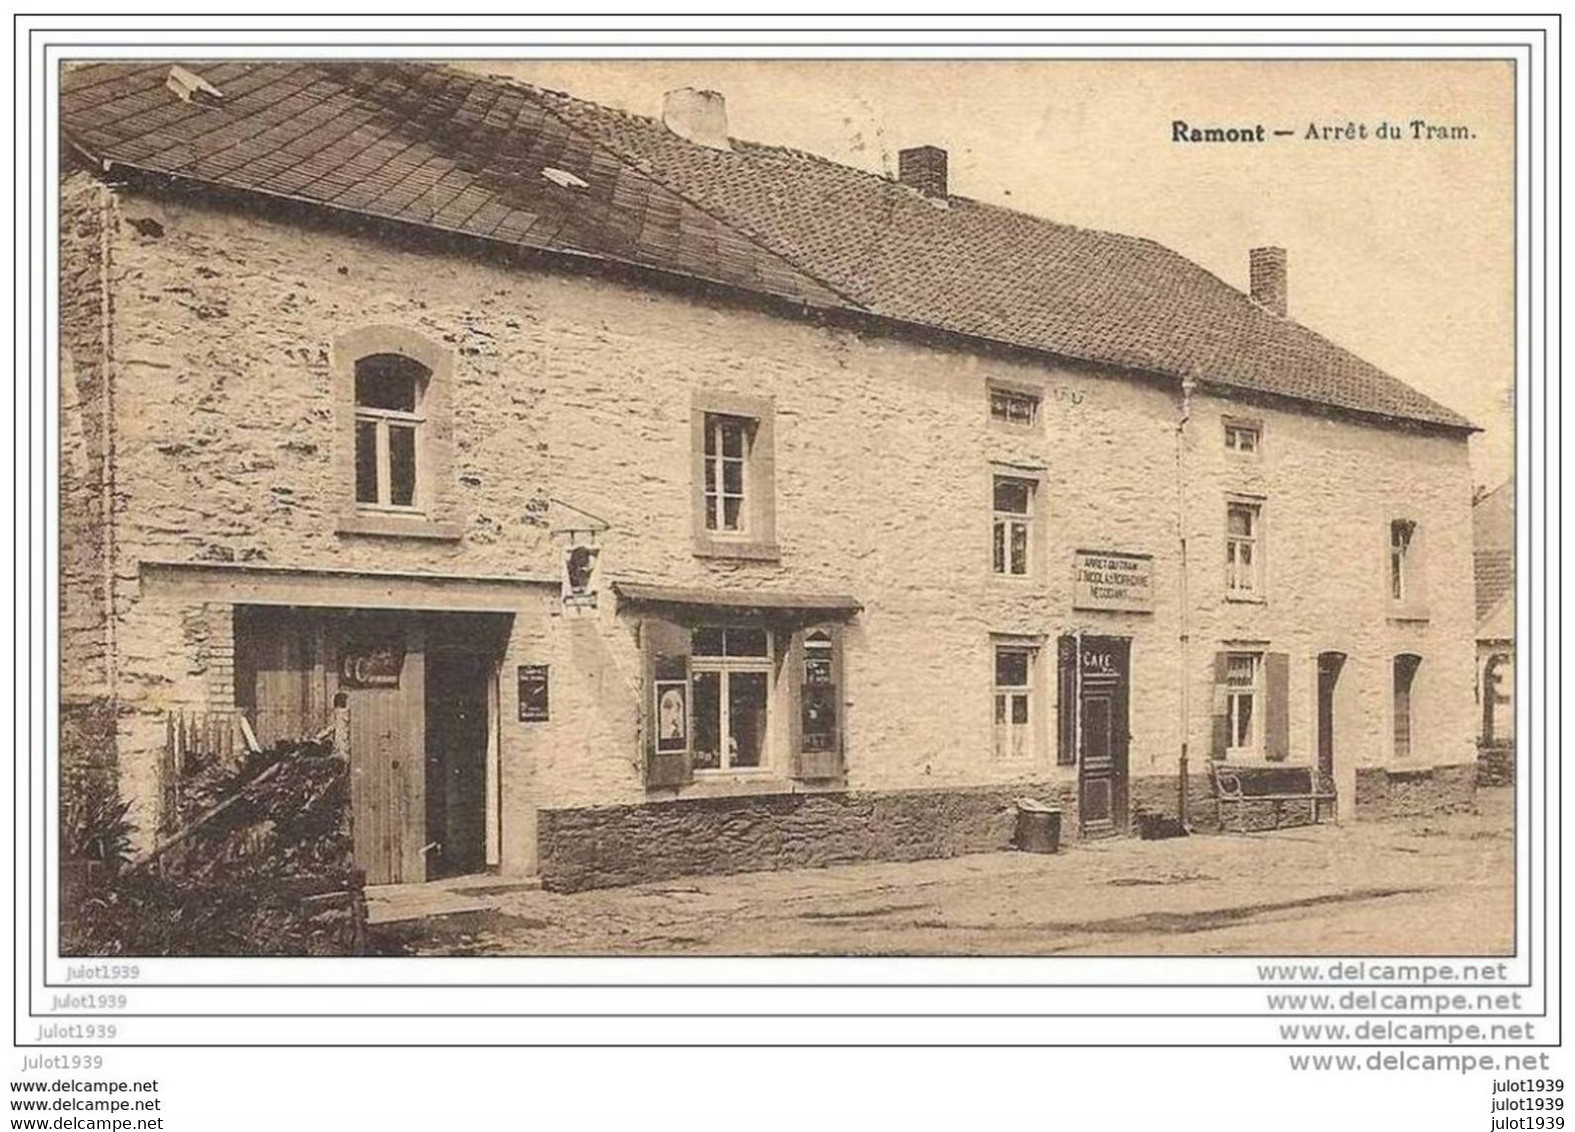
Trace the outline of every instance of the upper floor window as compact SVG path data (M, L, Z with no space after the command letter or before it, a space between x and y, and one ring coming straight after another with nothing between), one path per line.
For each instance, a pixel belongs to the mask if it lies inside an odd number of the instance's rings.
M989 407L992 421L1015 427L1030 428L1038 423L1041 397L1025 391L992 386L989 390Z
M1224 422L1224 444L1228 451L1244 454L1256 454L1261 450L1262 426L1257 422L1227 418Z
M1026 576L1031 572L1033 508L1036 480L996 474L993 478L993 573L1004 576Z
M1232 500L1227 503L1226 528L1226 581L1227 597L1257 599L1263 596L1263 564L1262 503L1240 500Z
M355 501L360 507L415 510L419 508L422 472L421 465L422 429L425 422L422 401L431 372L422 364L399 354L375 354L356 360L354 368L354 401Z
M332 343L331 364L334 440L332 494L337 535L456 541L463 538L462 501L452 477L455 441L453 353L410 328L394 325L368 325L339 334Z
M746 418L707 412L704 419L705 525L708 531L742 533L747 532L746 485L749 455L753 440L754 422Z
M1390 522L1389 549L1389 585L1391 599L1396 602L1404 602L1414 596L1412 592L1412 549L1416 532L1416 522L1409 520L1397 519Z
M774 438L774 407L771 399L735 394L696 392L692 406L694 460L695 554L713 557L776 559L779 554L775 539Z

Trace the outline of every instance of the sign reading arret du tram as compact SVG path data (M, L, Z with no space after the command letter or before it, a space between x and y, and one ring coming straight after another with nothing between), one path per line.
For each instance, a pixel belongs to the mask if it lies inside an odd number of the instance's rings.
M1075 552L1073 606L1077 609L1134 612L1153 612L1153 560L1151 555L1079 550Z

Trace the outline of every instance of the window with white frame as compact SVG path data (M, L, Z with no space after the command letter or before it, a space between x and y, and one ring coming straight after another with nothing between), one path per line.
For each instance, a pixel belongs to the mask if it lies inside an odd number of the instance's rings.
M781 559L776 537L775 469L776 461L774 438L775 406L773 398L716 390L693 390L691 396L692 487L694 554L706 558L769 561Z
M420 507L422 430L425 420L422 403L430 371L420 363L400 354L375 354L356 360L354 370L354 436L355 500L359 509L416 511Z
M1009 645L996 645L994 652L994 752L997 759L1026 759L1033 754L1034 699L1032 682L1035 650L1028 647Z
M1390 522L1389 549L1389 575L1390 595L1393 602L1402 603L1412 599L1412 578L1413 556L1412 551L1416 534L1416 524L1413 520L1395 519Z
M1257 422L1226 418L1224 422L1224 443L1227 451L1253 456L1261 450L1262 426Z
M1241 758L1257 757L1261 753L1263 725L1261 706L1263 701L1261 685L1262 654L1254 652L1235 652L1226 655L1224 681L1226 733L1225 756Z
M1262 508L1261 503L1232 499L1227 504L1226 527L1226 587L1228 596L1240 598L1261 598L1263 593L1263 565Z
M1035 394L1020 390L992 386L989 390L989 407L992 421L1017 428L1031 428L1037 424L1040 408L1040 398Z
M993 571L997 576L1024 577L1030 575L1032 564L1032 515L1036 482L1031 479L996 474L993 481Z
M747 418L716 413L706 413L704 423L704 492L705 526L707 531L725 534L746 534L748 530L748 510L746 499L749 461L755 423Z
M769 730L769 707L772 666L770 633L761 627L697 627L692 634L691 668L693 725L693 766L696 771L752 770L764 766Z

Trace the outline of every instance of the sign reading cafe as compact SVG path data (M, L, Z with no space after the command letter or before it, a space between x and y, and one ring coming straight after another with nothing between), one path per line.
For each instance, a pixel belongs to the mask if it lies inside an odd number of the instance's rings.
M1073 607L1077 609L1135 612L1152 612L1154 607L1153 588L1153 559L1151 555L1079 550L1075 552L1073 599Z

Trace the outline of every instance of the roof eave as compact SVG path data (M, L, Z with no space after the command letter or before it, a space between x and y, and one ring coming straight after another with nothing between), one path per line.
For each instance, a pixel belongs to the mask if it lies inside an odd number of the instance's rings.
M776 308L788 307L892 328L931 342L939 338L969 348L1008 352L1060 363L1092 367L1169 384L1182 380L1182 375L1159 369L1068 353L898 317L858 306L839 294L837 304L806 296L788 296L698 274L660 267L621 257L566 248L523 244L468 232L461 229L333 204L325 201L249 186L233 185L98 155L63 128L62 133L72 148L108 178L119 168L139 178L165 182L196 193L223 196L254 196L333 217L426 232L472 244L496 248L508 254L552 260L582 268L593 263L631 272L645 278L665 278L684 285L718 290L747 301L763 301ZM1215 378L1198 378L1199 384L1213 392L1236 400L1285 402L1304 410L1355 417L1365 421L1470 435L1483 429L1464 419L1457 423L1378 410L1343 406L1328 401L1276 393Z
M1233 399L1247 402L1286 403L1320 413L1358 418L1368 422L1457 433L1467 436L1483 431L1482 427L1457 416L1454 421L1377 409L1343 405L1331 401L1276 392L1215 378L1197 378L1199 385L1210 392Z

